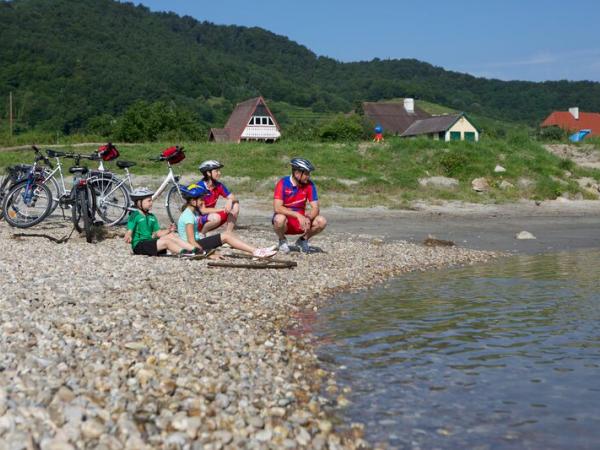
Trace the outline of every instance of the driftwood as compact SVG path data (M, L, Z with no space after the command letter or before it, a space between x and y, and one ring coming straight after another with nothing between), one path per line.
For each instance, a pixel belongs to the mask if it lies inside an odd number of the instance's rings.
M61 238L56 238L52 236L46 234L38 233L16 233L12 235L12 238L16 240L20 240L25 237L39 237L47 239L58 244L66 243L70 238L75 230L74 226L68 235L66 235Z
M208 267L235 268L262 269L290 269L298 265L295 261L275 259L257 259L250 255L235 253L228 253L230 254L221 255L225 258L238 259L246 260L247 262L210 261L208 263Z

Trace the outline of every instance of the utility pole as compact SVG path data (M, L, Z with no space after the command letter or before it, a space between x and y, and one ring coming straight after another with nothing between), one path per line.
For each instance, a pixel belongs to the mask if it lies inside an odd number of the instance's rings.
M9 94L9 124L10 136L12 139L13 132L13 128L12 101L12 90Z

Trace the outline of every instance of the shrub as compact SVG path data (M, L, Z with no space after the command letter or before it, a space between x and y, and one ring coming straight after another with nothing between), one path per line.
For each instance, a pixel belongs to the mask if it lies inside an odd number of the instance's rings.
M566 139L567 135L566 131L556 126L552 126L550 127L545 127L539 129L537 134L539 139L549 141L558 141Z
M439 160L439 164L443 172L446 176L453 177L464 171L467 166L469 162L468 158L464 153L458 152L450 152L443 155Z
M332 119L325 122L319 127L317 133L320 139L324 141L354 141L364 139L368 137L363 120L357 115L346 116L342 115L337 115Z

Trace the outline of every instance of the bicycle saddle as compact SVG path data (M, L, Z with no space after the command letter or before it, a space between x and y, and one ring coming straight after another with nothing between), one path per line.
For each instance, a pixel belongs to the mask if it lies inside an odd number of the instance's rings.
M86 174L88 172L88 168L86 167L78 167L77 166L69 168L69 172L72 174L79 173L82 175Z
M135 162L125 161L117 161L117 166L122 169L129 168L135 166L136 164Z
M47 149L49 150L46 150L48 157L52 157L53 158L58 157L62 157L66 155L66 153L64 152Z

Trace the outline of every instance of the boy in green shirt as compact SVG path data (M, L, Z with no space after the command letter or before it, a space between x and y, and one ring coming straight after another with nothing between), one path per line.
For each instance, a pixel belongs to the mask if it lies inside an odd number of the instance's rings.
M183 240L175 233L175 226L173 223L167 230L161 230L156 216L150 212L152 205L152 195L154 194L149 188L138 188L132 192L131 197L137 210L132 212L129 217L127 227L127 231L124 238L126 243L131 243L134 254L142 255L155 256L166 254L167 249L173 254L178 254L182 256L192 256L196 254L195 247Z

